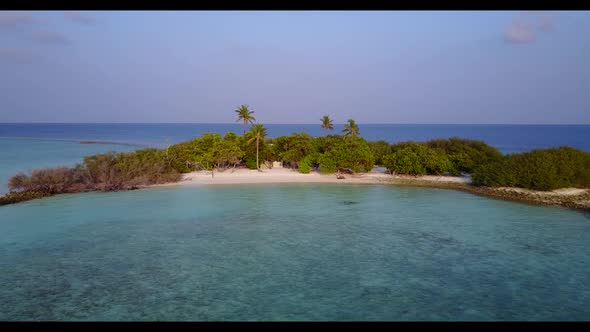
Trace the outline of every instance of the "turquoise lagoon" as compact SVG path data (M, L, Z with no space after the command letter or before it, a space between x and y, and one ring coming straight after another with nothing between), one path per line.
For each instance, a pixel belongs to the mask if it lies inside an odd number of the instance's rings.
M583 213L563 208L545 207L488 199L459 191L378 185L306 184L163 187L136 191L63 195L0 207L0 320L307 320L588 320L590 316L590 218Z

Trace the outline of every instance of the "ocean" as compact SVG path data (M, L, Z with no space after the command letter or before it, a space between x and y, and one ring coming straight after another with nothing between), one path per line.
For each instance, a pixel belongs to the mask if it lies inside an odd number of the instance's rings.
M305 184L168 187L119 192L67 194L0 207L0 320L150 320L375 320L588 320L590 316L590 216L579 211L496 200L451 190L375 185ZM161 147L195 137L205 132L242 132L243 126L238 124L0 124L0 192L7 190L5 182L14 173L44 166L74 165L86 155L111 151L128 151L147 146ZM392 142L457 136L483 140L506 154L567 144L590 152L590 126L450 125L360 125L361 136L369 140L383 139ZM267 125L271 137L304 131L314 136L325 134L318 125ZM79 144L87 140L99 141L104 144Z
M535 149L567 145L590 152L590 125L444 125L434 124L430 125L416 124L359 124L361 136L368 140L384 140L392 143L406 140L423 141L435 138L447 138L455 136L472 139L482 140L505 153L513 153ZM212 132L224 134L230 130L240 135L244 130L244 125L239 123L221 124L44 124L0 123L0 138L18 138L73 141L92 140L131 144L142 146L162 147L197 137L206 132ZM268 137L275 137L300 132L305 132L313 136L320 136L328 133L339 134L343 128L341 124L336 124L334 130L329 132L321 128L319 124L268 124Z
M495 200L451 190L375 185L305 184L171 187L108 193L90 193L63 195L0 207L0 320L130 321L183 320L191 321L290 320L318 321L449 320L588 320L590 316L590 219L582 213L563 208L545 207Z

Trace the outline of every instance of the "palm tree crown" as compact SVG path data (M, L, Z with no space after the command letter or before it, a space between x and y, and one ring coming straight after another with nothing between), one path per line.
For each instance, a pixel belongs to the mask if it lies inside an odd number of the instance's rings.
M238 117L236 121L236 122L243 121L244 125L247 127L248 123L253 124L256 119L253 117L254 111L249 110L249 107L246 105L242 105L234 111L238 114ZM245 129L244 132L245 134Z
M356 137L360 135L360 131L358 126L353 119L349 119L348 122L348 124L345 124L344 127L343 134L344 132L345 136Z
M326 116L323 116L321 120L322 124L321 123L321 128L329 130L333 130L333 121L329 116L325 115Z

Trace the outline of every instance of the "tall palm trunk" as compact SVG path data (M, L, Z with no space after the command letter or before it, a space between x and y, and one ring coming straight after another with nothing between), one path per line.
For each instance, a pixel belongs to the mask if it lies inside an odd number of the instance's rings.
M256 159L257 167L258 171L260 171L259 160L259 136L257 136L256 139Z

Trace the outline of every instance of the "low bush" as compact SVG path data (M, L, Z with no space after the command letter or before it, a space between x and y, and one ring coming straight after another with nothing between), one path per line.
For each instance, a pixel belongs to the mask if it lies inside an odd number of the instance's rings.
M39 191L26 191L24 192L11 192L0 197L0 205L4 205L17 203L30 200L51 196L52 194L47 192Z
M300 163L299 161L298 169L300 173L308 174L311 170L311 166L309 160L308 161L305 157Z
M286 167L297 168L300 161L301 161L309 154L316 152L316 146L313 137L305 133L297 133L289 136L280 136L273 140L272 139L274 156L279 160L283 162L283 166Z
M391 147L393 152L383 157L383 166L387 168L389 172L402 174L417 175L433 174L438 175L445 173L457 174L458 172L444 152L430 148L425 143L409 142L401 142Z
M368 172L374 167L374 160L368 144L363 138L354 137L341 137L337 138L331 138L330 144L324 147L325 151L318 159L319 168L322 173L333 173L339 168L349 168L355 172Z
M383 140L378 140L380 141L369 141L368 144L374 159L375 164L381 166L383 165L383 157L391 153L391 146L388 142Z
M125 153L108 153L85 157L83 163L71 168L66 167L46 168L32 171L30 175L20 173L10 178L8 184L10 191L29 192L45 192L51 194L91 191L106 191L128 189L143 185L147 185L179 181L181 176L166 160L164 151L153 149L144 149L133 152Z
M508 186L545 191L569 187L590 188L590 153L569 147L561 147L559 148L545 149L510 155L506 156L500 160L483 165L477 168L473 174L473 181L474 185L495 187Z
M425 142L427 146L445 154L453 165L453 168L458 172L465 172L472 173L478 166L502 159L502 155L496 148L492 147L481 141L453 137L449 139L436 139Z

